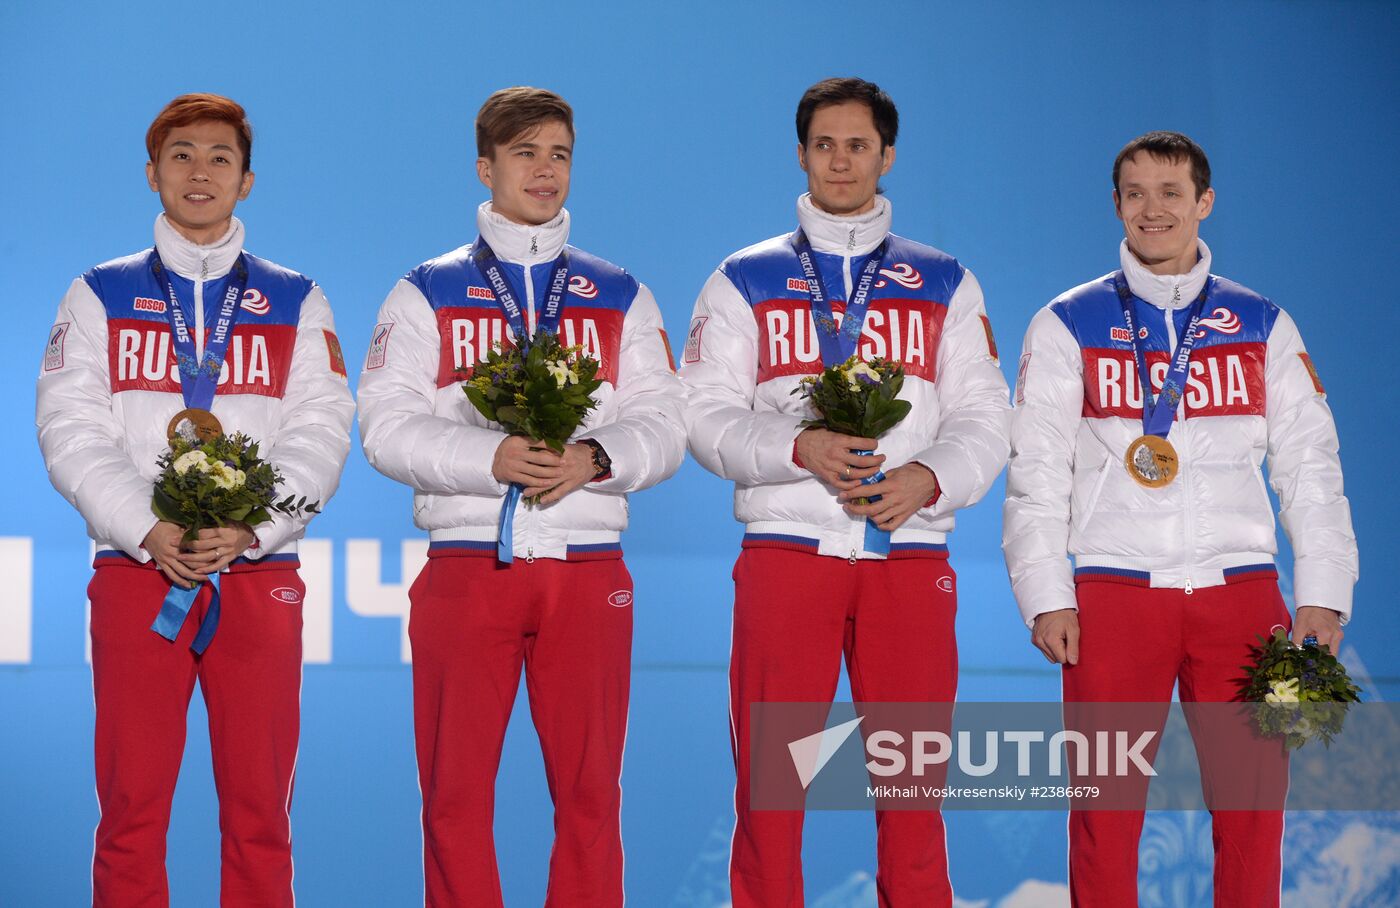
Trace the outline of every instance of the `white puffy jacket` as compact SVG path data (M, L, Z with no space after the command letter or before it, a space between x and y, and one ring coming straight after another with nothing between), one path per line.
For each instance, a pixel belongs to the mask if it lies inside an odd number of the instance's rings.
M1144 268L1124 243L1119 247L1122 270L1135 300L1135 319L1145 338L1154 390L1160 387L1190 305L1208 279L1213 282L1193 353L1187 389L1168 438L1180 457L1180 474L1170 485L1154 490L1137 485L1123 465L1128 444L1143 434L1142 397L1121 308L1110 274L1067 292L1032 318L1020 362L1004 518L1004 552L1018 603L1028 626L1043 612L1075 607L1075 580L1095 579L1190 590L1261 576L1275 576L1276 529L1261 469L1265 458L1295 555L1294 585L1296 604L1328 607L1349 618L1358 556L1338 456L1338 439L1326 399L1293 320L1269 301L1226 279L1210 276L1210 250L1201 241L1199 262L1188 275L1158 276Z
M680 372L690 394L687 416L690 451L707 470L735 482L735 517L746 524L746 543L758 540L845 558L879 558L864 549L864 519L845 514L834 489L794 462L794 444L803 420L814 416L808 402L792 393L804 376L818 374L823 367L806 284L789 233L745 249L728 258L708 280L695 305ZM872 293L859 348L862 358L886 357L903 361L907 375L901 396L912 404L911 414L877 441L888 470L916 460L935 472L941 492L935 504L919 510L891 536L891 553L941 546L954 525L954 512L981 499L1002 468L1007 457L1010 407L978 281L954 259L933 248L890 234L892 204L881 196L872 212L852 217L835 217L816 208L805 194L799 198L797 213L838 314L865 262L887 236L891 242Z
M477 411L460 388L463 377L494 343L511 336L489 285L470 260L468 245L419 266L396 284L381 308L358 389L361 437L367 458L382 473L414 488L414 521L435 542L495 542L506 486L492 475L493 454L507 435ZM611 474L542 509L519 504L514 519L513 554L522 558L566 558L617 544L627 523L626 493L649 487L673 474L684 457L683 392L673 372L659 309L650 291L618 267L571 247L569 290L560 323L561 338L600 360L603 383L594 396L598 402L573 437L596 439L612 460ZM542 303L552 264L567 243L569 212L542 226L518 225L493 212L488 201L478 209L478 227L516 288L525 294L526 325L534 331L536 301Z
M167 423L184 407L167 319L165 289L150 273L147 250L103 264L74 280L60 305L37 384L36 422L41 449L54 487L83 515L100 550L119 550L139 562L150 560L141 543L158 520L150 509L157 457L167 449ZM226 433L244 432L261 443L261 454L283 473L282 492L326 504L336 490L349 446L349 431L354 409L329 306L320 288L308 279L248 254L249 279L212 408ZM244 227L235 217L227 235L212 246L198 246L183 237L160 215L155 223L155 246L174 281L182 306L195 310L192 327L199 352L230 270L243 247ZM293 554L310 516L278 516L253 528L258 542L241 556L248 561Z

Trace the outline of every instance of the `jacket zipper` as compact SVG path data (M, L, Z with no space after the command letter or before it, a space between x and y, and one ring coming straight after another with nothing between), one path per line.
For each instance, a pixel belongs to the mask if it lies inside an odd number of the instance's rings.
M851 296L851 253L855 252L855 228L851 227L846 236L846 255L841 256L841 277L846 278L846 303L850 302ZM855 555L864 545L864 532L865 520L857 520L851 530L853 534L860 534L861 543L851 549L851 557L846 559L853 564L859 560ZM847 313L840 318L846 318Z
M525 560L527 564L533 563L533 527L534 508L527 504L520 508L520 527L527 551ZM524 329L532 336L534 331L535 319L535 297L531 269L531 265L523 265L524 282L527 299L527 317ZM537 237L531 236L531 253L537 250ZM518 343L525 339L518 339Z
M852 292L852 281L850 265L853 251L855 247L857 228L851 227L848 234L848 240L843 258L843 272L845 292L844 297L848 303Z
M203 285L208 273L208 259L206 255L202 260L200 275L194 283L195 333L196 357L197 361L202 361L205 341L204 334L205 318L203 294Z
M533 334L535 319L535 297L530 265L523 265L524 277L524 281L527 299L527 305L528 315L524 330Z
M1187 436L1184 403L1175 415L1174 422L1180 422L1179 442L1182 449L1177 453L1183 487L1184 509L1183 540L1183 572L1185 579L1184 594L1193 596L1194 590L1191 575L1191 528L1193 524L1192 504ZM1174 321L1175 308L1167 308L1164 313L1169 342L1168 349L1174 352L1178 344ZM1177 284L1173 289L1173 303L1180 302L1180 288Z

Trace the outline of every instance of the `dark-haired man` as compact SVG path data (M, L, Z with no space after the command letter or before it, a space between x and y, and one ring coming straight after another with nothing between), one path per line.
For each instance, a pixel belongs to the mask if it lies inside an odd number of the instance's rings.
M566 244L571 218L563 207L569 190L574 141L572 110L558 94L519 86L493 93L476 116L477 174L492 196L477 211L477 241L422 264L397 283L382 306L358 389L364 453L379 471L414 488L414 523L430 532L429 561L410 590L415 723L424 826L426 901L430 907L501 905L492 832L495 775L523 665L556 813L547 902L551 908L620 906L624 901L619 782L626 729L632 625L632 581L622 560L620 536L627 523L626 494L658 483L676 471L684 455L681 388L671 369L661 317L652 293L624 270ZM496 343L525 343L539 331L550 331L600 361L598 403L560 456L534 440L508 435L476 412L459 383ZM512 484L539 502L531 507L506 494Z
M1291 623L1277 583L1274 519L1260 468L1266 456L1295 555L1293 640L1312 636L1335 652L1350 610L1358 558L1337 454L1338 440L1322 386L1291 318L1268 300L1211 272L1211 251L1197 235L1215 200L1207 157L1196 143L1182 134L1155 131L1125 145L1113 165L1114 205L1124 228L1119 270L1068 291L1034 316L1020 360L1003 542L1015 594L1035 644L1052 663L1062 664L1066 702L1167 703L1177 683L1182 702L1232 701L1254 638ZM1069 883L1076 906L1136 905L1137 846L1143 820L1142 811L1071 810ZM1282 814L1276 810L1217 810L1214 814L1215 904L1232 907L1278 905ZM1213 742L1205 735L1198 748L1207 759Z
M311 514L203 530L187 545L184 528L152 514L153 482L176 414L251 436L283 477L282 494L326 503L335 491L348 449L353 406L328 301L314 281L244 251L245 228L233 211L252 189L252 131L243 108L229 98L201 93L180 96L166 105L147 130L147 181L165 209L155 220L153 247L97 266L73 281L60 306L37 384L37 419L40 444L52 483L83 516L98 550L90 586L97 795L102 813L94 839L93 902L95 906L166 905L169 897L164 862L170 811L185 742L189 702L197 679L207 706L222 839L221 906L293 906L290 808L299 734L302 617L297 547ZM188 611L166 611L167 596Z
M726 260L702 289L690 327L681 372L689 392L689 448L704 467L735 483L735 514L747 527L736 569L730 704L737 782L731 880L734 908L801 906L801 811L751 810L751 703L830 701L845 654L855 701L952 702L956 691L955 590L945 542L956 510L980 500L1006 461L1009 406L979 286L972 274L948 254L890 233L891 203L879 193L879 179L894 165L898 115L892 100L874 84L858 79L830 79L810 87L797 106L798 163L807 174L808 191L797 199L798 230L744 249ZM802 380L853 355L900 361L907 375L901 396L913 405L908 417L877 440L801 426L814 413L793 391ZM884 907L951 905L942 819L936 811L877 811L879 899ZM860 482L883 471L885 478L870 486Z

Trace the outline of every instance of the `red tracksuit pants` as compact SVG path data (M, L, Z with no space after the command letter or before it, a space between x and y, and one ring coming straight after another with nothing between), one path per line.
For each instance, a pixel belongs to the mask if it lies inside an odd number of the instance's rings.
M1276 625L1291 628L1291 620L1274 578L1196 589L1190 596L1180 589L1154 589L1109 582L1083 582L1076 587L1081 633L1079 663L1062 671L1065 702L1167 703L1176 684L1181 702L1224 702L1238 699L1240 668L1250 662L1249 648ZM1122 908L1137 905L1138 844L1143 826L1143 811L1071 810L1069 821L1069 872L1072 904L1078 908ZM1212 816L1215 905L1224 908L1277 908L1280 898L1283 816L1280 810L1216 810ZM1204 777L1209 777L1212 760L1249 761L1272 768L1279 766L1278 741L1242 741L1239 735L1227 736L1231 753L1212 754L1212 737L1192 727Z
M623 855L620 826L620 779L627 722L632 628L632 581L620 557L594 561L516 560L508 566L497 562L492 549L488 557L431 553L428 563L410 590L415 734L423 808L425 895L428 908L492 908L503 905L493 838L495 782L505 734L523 668L555 814L555 839L550 861L546 908L616 908L623 904Z
M219 904L255 908L293 905L289 809L298 747L303 583L293 567L234 571L221 576L222 606L218 631L202 657L188 649L209 604L210 590L206 584L174 643L150 630L170 584L163 574L148 565L117 563L98 566L89 587L96 727L95 731L96 783L101 815L95 838L93 886L95 908L157 908L170 903L164 862L170 809L185 744L188 706L197 679L207 706L214 776L219 797L222 865Z
M735 598L730 675L731 733L737 772L736 819L730 869L733 908L801 908L804 899L801 859L803 811L750 810L750 705L757 702L820 702L834 698L844 654L855 702L951 702L956 694L957 674L955 576L944 556L858 561L782 549L757 547L744 549L734 569ZM937 811L877 811L877 886L880 908L938 908L952 903L942 818Z

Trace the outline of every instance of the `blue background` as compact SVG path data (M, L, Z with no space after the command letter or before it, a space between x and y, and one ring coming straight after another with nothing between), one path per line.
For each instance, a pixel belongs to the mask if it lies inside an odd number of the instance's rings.
M1338 426L1363 567L1344 655L1382 697L1400 690L1394 647L1400 623L1387 575L1395 509L1392 339L1400 328L1393 278L1400 149L1400 5L1300 1L1287 3L882 4L710 5L244 4L222 6L7 4L0 13L0 170L5 174L0 263L9 352L3 359L0 537L32 538L32 652L27 662L0 666L0 906L81 905L87 897L92 828L91 692L83 645L87 547L80 518L47 485L32 431L32 389L52 315L70 279L95 263L148 245L158 201L144 184L144 129L168 98L188 90L220 91L246 105L256 130L254 193L239 209L251 250L317 278L331 298L352 374L362 360L377 307L397 277L419 262L473 238L475 205L486 196L474 177L473 113L490 90L522 82L558 90L575 106L578 138L571 199L575 244L625 265L655 290L675 344L682 343L694 297L712 268L733 249L790 229L804 179L796 164L792 114L803 88L828 74L858 74L881 83L901 107L897 163L885 181L898 232L951 251L979 275L1011 380L1020 338L1034 311L1060 291L1116 267L1120 226L1111 213L1109 165L1123 142L1151 128L1181 129L1210 153L1219 198L1204 231L1218 271L1270 296L1294 315L1326 384ZM633 700L623 792L629 905L722 906L732 783L725 698L732 566L739 537L727 485L688 462L674 481L635 497L626 548L637 591ZM294 824L297 889L301 906L410 905L421 898L419 803L412 752L409 669L399 661L399 622L352 613L346 602L346 540L379 540L384 583L399 583L399 542L414 537L407 490L374 473L354 449L338 496L310 536L332 541L333 659L306 669ZM1058 675L1030 648L999 557L1001 483L960 521L952 552L960 576L962 699L1056 698ZM1033 813L960 813L947 817L953 882L968 906L1057 904L1065 879L1063 816ZM1391 814L1290 818L1285 889L1289 905L1400 904L1400 825ZM499 783L497 843L507 904L540 904L551 832L548 796L523 696L508 738ZM216 806L198 696L169 839L173 904L213 905L218 887ZM863 814L812 814L806 842L809 905L872 906L873 823ZM1209 886L1208 817L1163 814L1148 823L1144 905L1198 904ZM1364 886L1344 896L1343 877Z

